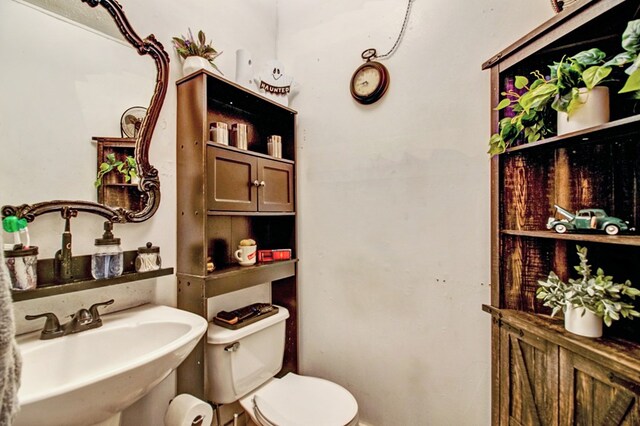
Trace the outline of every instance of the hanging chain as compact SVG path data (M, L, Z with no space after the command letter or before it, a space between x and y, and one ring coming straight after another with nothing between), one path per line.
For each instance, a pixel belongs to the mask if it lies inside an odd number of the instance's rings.
M402 27L398 36L395 42L389 51L386 53L378 56L376 53L376 49L371 48L364 51L361 56L364 60L369 61L373 59L383 59L387 58L393 54L397 48L407 27L409 17L412 3L416 0L408 0L408 3Z

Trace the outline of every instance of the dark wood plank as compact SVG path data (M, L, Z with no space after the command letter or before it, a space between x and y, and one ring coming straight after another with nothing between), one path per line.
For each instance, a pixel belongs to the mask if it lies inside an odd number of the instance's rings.
M640 246L640 236L634 235L622 235L612 236L601 234L571 233L559 234L552 230L528 231L506 229L502 230L502 234L532 238L550 239L571 241L584 242L589 242L607 244L635 246Z

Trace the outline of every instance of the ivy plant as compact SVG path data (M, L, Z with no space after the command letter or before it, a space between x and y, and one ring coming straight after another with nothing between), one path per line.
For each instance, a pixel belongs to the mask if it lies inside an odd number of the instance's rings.
M620 53L604 65L609 66L622 66L632 63L624 72L629 75L624 86L618 93L624 93L635 92L635 97L640 98L640 19L628 22L627 26L622 35L622 47L624 51Z
M592 275L592 269L588 262L586 247L576 246L580 264L574 267L581 277L576 279L569 279L568 283L563 282L552 270L546 281L538 281L539 286L536 292L536 298L544 301L543 305L552 308L552 317L561 310L565 312L568 306L576 308L583 308L602 318L607 326L611 326L614 320L618 320L622 317L627 318L640 317L640 312L636 311L633 305L630 301L640 294L640 290L632 287L632 283L628 280L623 283L615 283L612 276L607 276L601 268L596 269L596 275Z
M534 142L553 133L553 128L551 123L555 123L553 110L564 112L570 115L583 104L580 99L580 89L585 88L589 91L600 84L608 77L613 69L603 61L607 55L599 49L595 48L580 52L572 57L566 58L549 66L550 75L547 79L541 72L535 71L530 74L535 78L529 85L529 79L524 76L515 76L515 89L526 90L522 95L514 91L501 92L503 98L494 109L501 110L510 106L516 114L514 117L506 117L499 121L499 131L490 137L488 154L493 155L502 153L518 139L523 138L528 142Z
M106 161L100 164L96 179L93 185L97 188L101 186L103 177L114 170L116 170L124 176L125 182L130 182L132 178L137 178L137 164L135 158L127 155L123 161L117 159L114 153L106 154Z

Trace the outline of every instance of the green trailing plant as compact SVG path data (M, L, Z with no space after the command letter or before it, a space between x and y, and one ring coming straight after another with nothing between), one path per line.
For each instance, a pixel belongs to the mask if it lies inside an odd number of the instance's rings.
M213 61L216 58L223 53L221 52L217 52L212 46L212 42L207 42L204 32L202 30L198 31L197 40L193 35L190 28L188 31L188 37L183 36L179 37L172 37L173 44L178 54L184 59L191 56L198 56L205 59L219 72L223 74Z
M515 115L511 117L505 117L500 120L498 132L492 135L489 141L489 154L494 155L502 153L517 140L523 138L528 142L534 142L552 133L553 129L546 124L550 122L547 116L550 111L549 106L551 102L551 97L544 93L550 87L547 85L540 89L541 85L545 85L546 79L539 73L533 71L532 75L537 78L530 85L528 77L520 76L515 76L515 87L519 90L526 90L521 94L513 90L502 92L503 99L494 109L499 111L511 106Z
M125 182L130 182L132 178L136 178L138 174L137 164L135 158L130 156L126 156L123 161L117 159L114 153L111 153L106 155L106 161L100 164L96 179L93 185L97 188L101 186L103 177L114 170L120 173L124 176Z
M522 76L515 76L515 89L526 90L522 95L512 91L502 92L503 98L494 109L501 110L510 106L516 115L512 117L506 117L499 121L499 131L490 137L488 154L493 155L502 153L517 140L522 138L528 142L534 142L552 133L553 114L552 110L564 112L570 115L583 104L580 99L580 88L590 90L600 84L608 77L613 69L604 62L606 54L599 49L593 48L579 53L569 58L563 57L561 61L549 66L551 76L547 79L541 72L535 71L530 74L535 78L530 84L528 77Z
M612 322L622 317L627 318L640 317L640 312L636 311L630 301L640 294L640 290L632 287L632 283L628 280L623 283L614 283L613 277L605 275L604 271L599 267L593 276L587 257L587 248L576 246L580 263L575 268L581 277L576 279L569 279L568 283L563 282L552 270L546 281L538 281L539 286L536 293L536 298L544 301L543 305L552 308L552 317L561 310L565 313L568 306L576 308L583 308L602 318L607 326L611 326Z
M622 35L622 47L624 50L604 65L611 66L623 66L631 63L631 66L625 69L625 73L629 75L624 86L618 93L624 93L635 92L633 97L640 98L640 19L628 22L627 26Z

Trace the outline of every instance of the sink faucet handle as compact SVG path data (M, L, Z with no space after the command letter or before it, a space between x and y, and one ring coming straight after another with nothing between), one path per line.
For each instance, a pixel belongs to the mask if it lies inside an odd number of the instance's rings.
M30 320L34 320L39 318L46 317L46 321L41 333L41 339L50 339L58 336L63 332L58 319L56 315L51 312L41 314L33 315L26 315L24 319Z
M98 307L102 306L106 306L110 305L114 303L114 299L111 299L105 302L96 303L90 306L89 311L94 322L101 322L100 315L98 311Z

